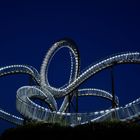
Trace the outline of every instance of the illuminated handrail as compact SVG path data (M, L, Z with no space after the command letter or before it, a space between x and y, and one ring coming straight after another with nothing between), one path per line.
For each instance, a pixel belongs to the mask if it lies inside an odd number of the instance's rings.
M140 119L140 98L137 99L129 103L124 106L119 106L119 98L115 95L115 102L118 107L114 108L111 108L94 112L86 113L67 113L65 112L68 106L69 102L68 95L74 98L78 92L78 97L92 96L96 96L107 99L111 101L113 100L113 96L108 92L100 89L90 88L83 89L79 89L79 86L83 83L89 78L93 76L99 72L105 69L118 64L134 63L140 63L140 52L131 52L121 53L110 56L87 67L84 71L80 72L80 59L79 52L74 42L67 40L60 40L51 47L46 55L42 65L40 75L37 70L31 66L25 65L14 65L2 67L0 69L0 77L13 74L26 74L30 75L35 82L33 86L26 86L22 87L17 90L16 101L16 105L17 109L22 115L24 117L29 120L34 121L40 121L54 123L63 123L67 125L73 126L80 125L90 122L100 122L106 120L110 120L115 119L121 121L134 121ZM69 80L65 85L59 88L53 87L49 84L48 78L46 74L48 74L48 69L50 64L53 57L60 49L65 47L69 49L70 56L71 62L71 68ZM15 124L22 125L24 121L24 119L11 114L7 112L0 108L0 118L4 119ZM31 99L36 98L41 100L47 104L48 108L42 106L36 103ZM58 108L56 100L61 97L65 97L63 102L60 108Z

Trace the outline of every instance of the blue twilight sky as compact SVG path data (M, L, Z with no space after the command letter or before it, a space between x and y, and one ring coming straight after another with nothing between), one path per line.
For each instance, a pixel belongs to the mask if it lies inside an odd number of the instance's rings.
M51 45L57 40L66 37L73 39L77 44L80 52L81 60L81 69L83 69L92 63L111 54L128 51L140 51L140 5L138 0L127 1L121 0L114 1L86 0L72 0L68 1L64 0L37 1L13 0L1 0L0 3L0 67L15 64L28 64L34 66L39 71L44 56ZM139 97L139 83L140 75L139 77L140 66L137 64L123 65L114 67L115 79L115 92L120 98L120 104L123 105ZM0 107L9 112L17 115L21 115L16 110L15 100L16 98L16 90L20 87L29 84L28 77L24 75L4 77L0 79L1 90L0 99ZM69 74L70 62L68 55L68 51L64 49L59 52L54 58L50 66L49 73L49 80L51 84L57 87L63 85L68 79ZM101 72L80 86L82 87L100 88L111 92L110 70L108 69L102 72ZM111 103L102 99L95 97L91 98L88 97L79 99L79 112L93 111L101 109L105 109L111 106ZM14 127L10 123L0 120L0 133L7 128Z

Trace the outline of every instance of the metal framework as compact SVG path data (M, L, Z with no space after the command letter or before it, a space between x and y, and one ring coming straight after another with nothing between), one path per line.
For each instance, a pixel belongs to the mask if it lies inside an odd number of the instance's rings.
M16 99L16 104L17 110L23 115L23 119L14 115L10 114L2 109L0 109L0 118L6 120L15 124L22 125L24 124L25 120L37 121L41 121L51 123L62 123L66 125L72 126L81 125L90 122L96 122L115 119L121 121L134 121L140 119L140 98L137 99L124 106L119 106L119 101L118 97L114 95L113 83L112 86L112 93L99 89L91 88L79 89L80 84L81 84L97 73L107 68L112 67L119 64L132 63L140 63L140 52L132 52L120 53L106 58L91 65L80 73L80 55L75 43L72 40L64 39L55 43L48 51L43 61L41 68L40 73L34 68L30 66L26 65L13 65L0 68L0 76L3 76L20 73L29 75L34 81L34 85L30 86L26 86L22 87L17 90ZM59 88L54 88L56 87L51 86L48 80L48 69L52 59L55 54L62 48L66 48L70 50L69 51L71 62L71 71L70 75L69 80L65 85ZM108 109L95 112L85 113L78 113L78 105L77 106L76 113L67 112L70 101L74 99L73 98L77 97L76 102L78 103L78 98L86 96L96 96L110 100L113 104L113 108ZM43 101L48 104L48 108L42 106L36 103L31 99L37 98ZM60 108L58 108L57 103L57 98L65 97L62 104ZM112 82L113 80L113 71L112 73Z

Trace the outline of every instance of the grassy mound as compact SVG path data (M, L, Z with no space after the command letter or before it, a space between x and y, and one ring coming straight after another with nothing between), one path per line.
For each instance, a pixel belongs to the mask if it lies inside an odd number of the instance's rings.
M50 139L48 138L54 139L52 138L63 139L71 138L72 139L76 137L89 139L93 138L97 138L106 137L109 139L110 138L119 138L131 136L135 136L135 137L140 135L140 125L135 123L128 123L112 121L108 121L110 122L92 123L74 127L62 126L58 124L54 124L36 123L30 123L26 125L22 126L19 126L15 128L8 129L2 134L1 139L5 140L9 140L14 139L12 140L19 139L17 140L31 138L40 140L41 138Z

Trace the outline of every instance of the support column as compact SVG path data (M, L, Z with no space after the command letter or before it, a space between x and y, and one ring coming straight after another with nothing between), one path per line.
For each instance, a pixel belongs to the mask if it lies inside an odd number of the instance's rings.
M114 74L114 68L115 67L111 66L111 81L112 95L112 108L116 108L117 104L116 106L115 99L115 87Z
M78 90L76 90L76 113L78 113Z

